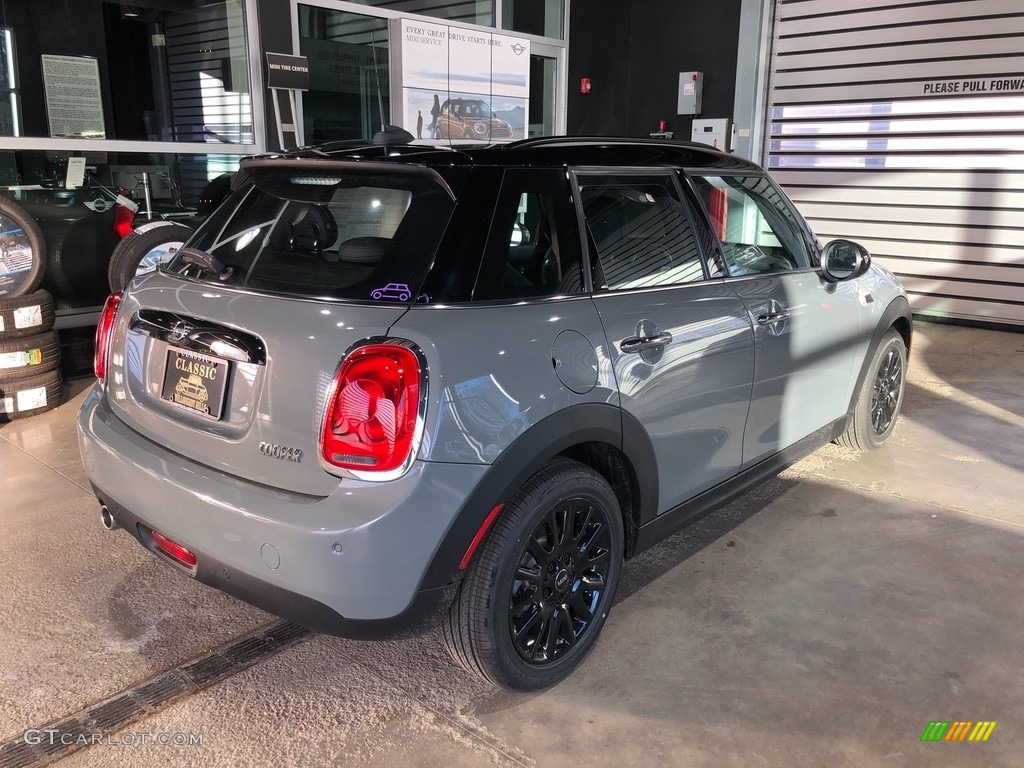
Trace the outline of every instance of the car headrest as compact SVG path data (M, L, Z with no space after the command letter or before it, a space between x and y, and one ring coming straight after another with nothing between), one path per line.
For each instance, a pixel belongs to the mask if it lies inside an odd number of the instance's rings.
M308 205L300 208L292 214L288 224L288 247L293 250L319 254L334 244L338 236L338 228L333 216L326 207L317 205Z

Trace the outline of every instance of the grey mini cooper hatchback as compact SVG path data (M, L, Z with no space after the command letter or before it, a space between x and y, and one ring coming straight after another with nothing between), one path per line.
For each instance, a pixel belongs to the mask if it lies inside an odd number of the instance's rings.
M591 650L611 609L623 562L829 439L868 450L890 437L900 408L912 326L909 304L897 280L850 240L822 245L774 182L756 165L701 146L630 140L546 138L487 148L448 150L413 145L324 147L243 161L231 194L169 262L107 299L96 334L96 383L79 413L80 449L107 528L124 528L155 554L183 573L309 628L364 638L421 630L439 624L455 659L500 687L535 690L564 678Z

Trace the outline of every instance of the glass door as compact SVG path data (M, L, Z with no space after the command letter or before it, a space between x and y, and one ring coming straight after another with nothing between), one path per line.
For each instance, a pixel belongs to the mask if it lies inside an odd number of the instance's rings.
M529 98L529 123L527 135L531 137L559 135L565 133L565 111L566 91L564 57L565 59L565 48L532 42L531 47Z

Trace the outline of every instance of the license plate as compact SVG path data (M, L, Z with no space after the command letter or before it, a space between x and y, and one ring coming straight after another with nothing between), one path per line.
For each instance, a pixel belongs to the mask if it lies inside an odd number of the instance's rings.
M211 419L220 420L229 370L228 361L173 347L167 351L167 362L160 397Z

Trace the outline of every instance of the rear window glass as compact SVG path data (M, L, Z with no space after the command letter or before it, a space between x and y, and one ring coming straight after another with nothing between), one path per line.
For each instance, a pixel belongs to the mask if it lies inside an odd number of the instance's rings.
M214 257L231 269L228 283L262 291L302 296L353 299L375 302L407 302L414 298L431 263L454 206L448 191L426 173L334 172L283 167L256 171L190 239L187 247ZM204 273L179 258L168 265L171 271L218 282L218 275Z

